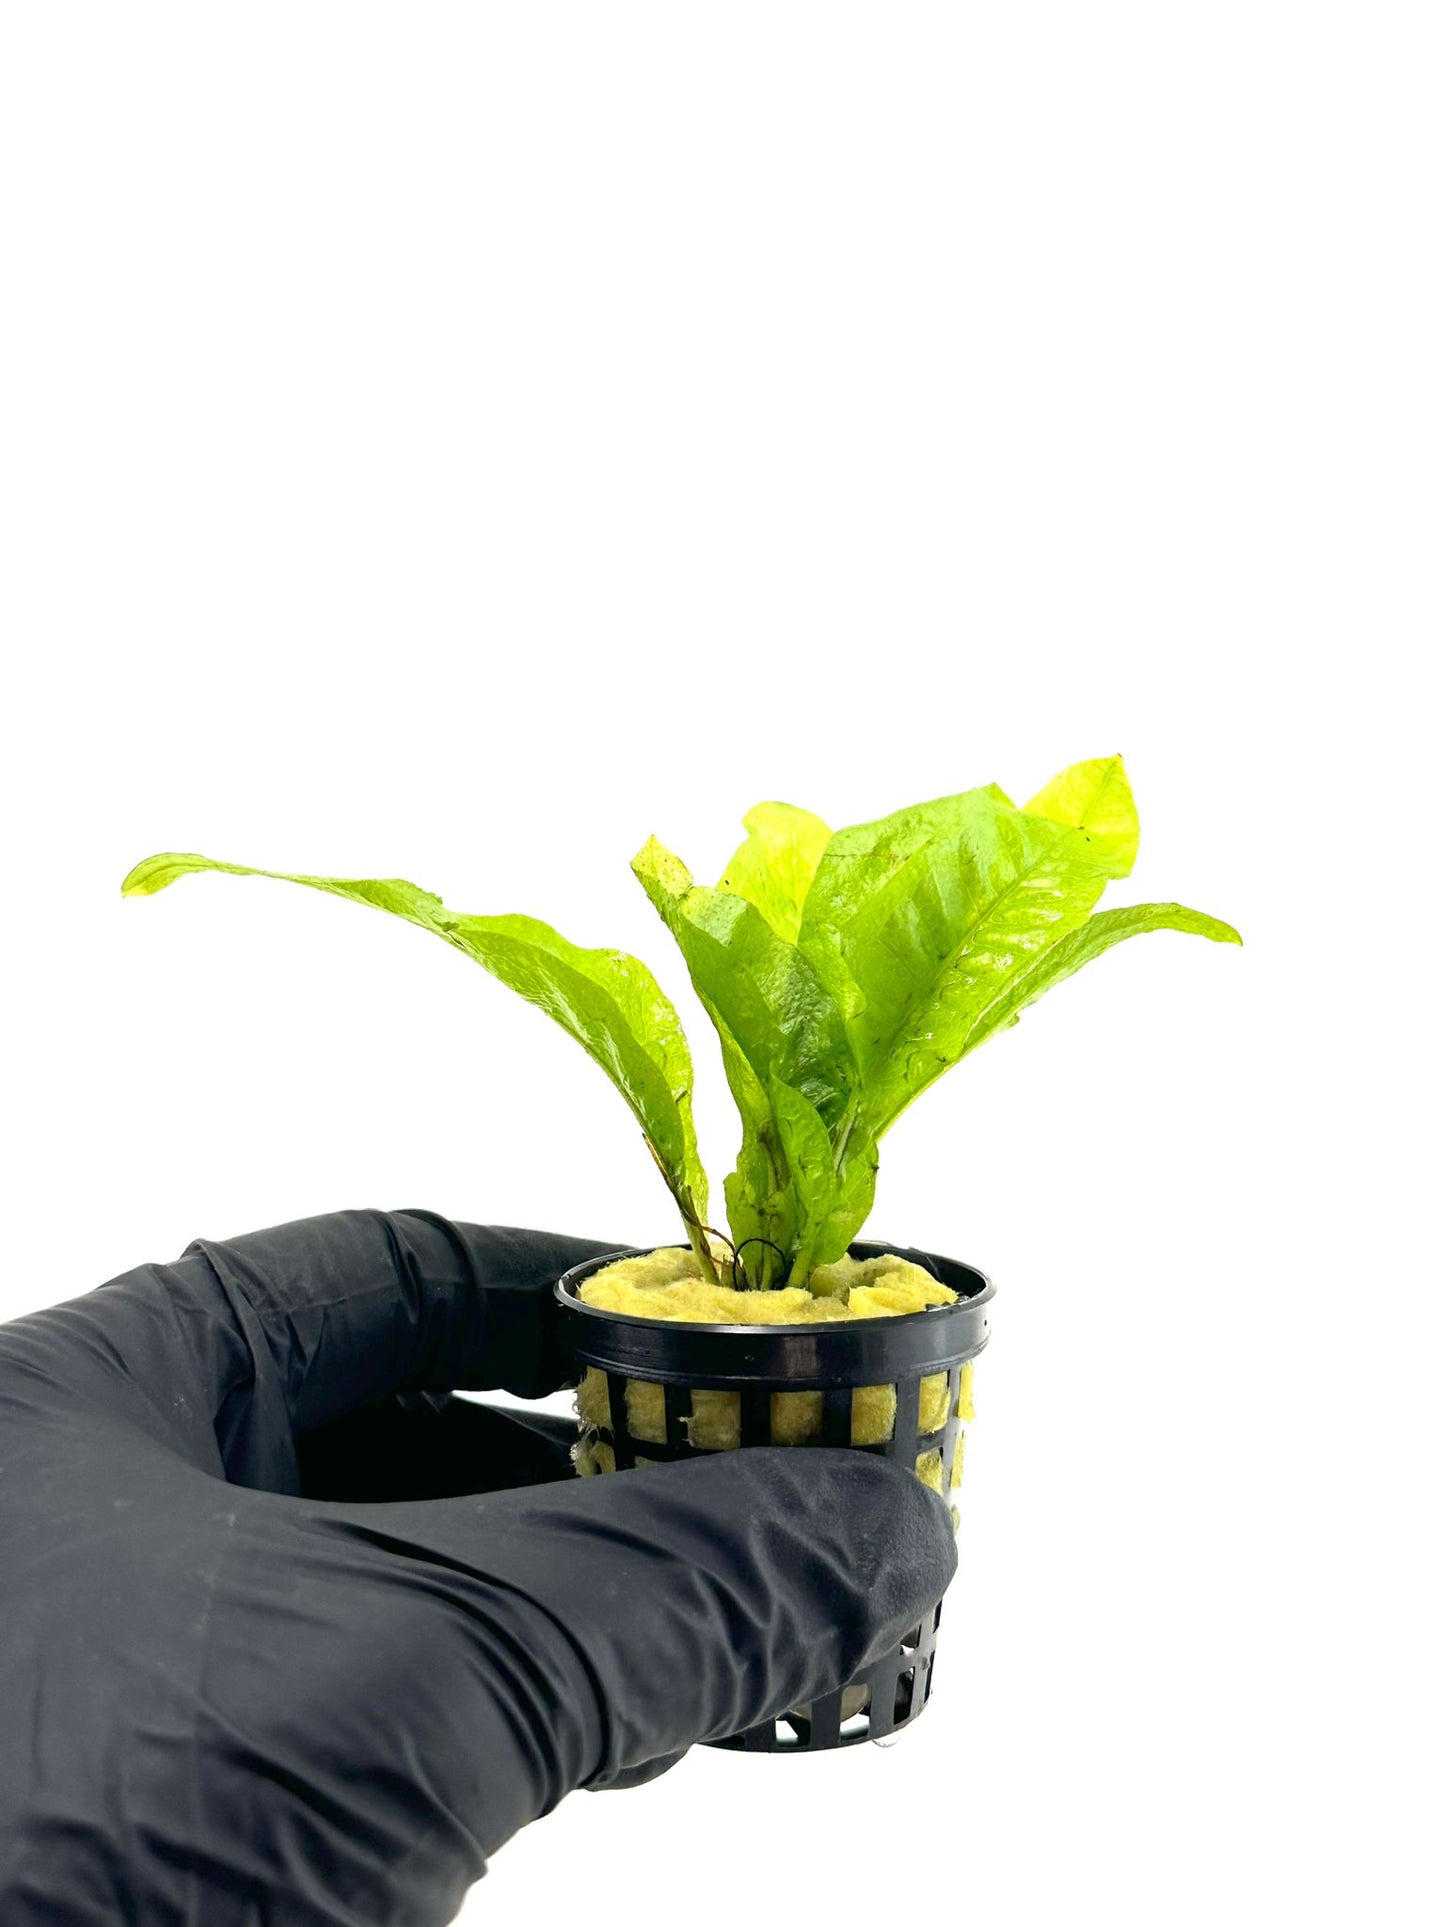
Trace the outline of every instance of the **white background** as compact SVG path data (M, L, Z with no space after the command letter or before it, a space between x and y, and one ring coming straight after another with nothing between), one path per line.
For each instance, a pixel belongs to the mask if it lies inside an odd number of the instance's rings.
M410 1206L638 1241L671 1235L667 1201L614 1093L559 1030L418 930L280 885L208 877L123 906L119 878L157 848L323 873L410 876L466 910L527 911L650 960L691 1024L715 1182L735 1147L713 1046L627 860L651 831L714 876L758 797L784 796L842 823L991 779L1021 799L1068 761L1123 750L1146 826L1139 870L1110 900L1179 899L1237 923L1243 951L1162 935L1113 953L953 1074L888 1139L872 1230L974 1260L998 1280L934 1707L896 1747L807 1762L698 1753L649 1790L572 1801L503 1851L464 1919L960 1918L993 1927L1091 1917L1126 1923L1438 1920L1439 1436L1438 1069L1439 728L1423 687L1439 643L1442 404L1438 12L1400 5L795 6L10 6L0 48L3 298L5 1225L0 1314L21 1314L186 1243L348 1205Z

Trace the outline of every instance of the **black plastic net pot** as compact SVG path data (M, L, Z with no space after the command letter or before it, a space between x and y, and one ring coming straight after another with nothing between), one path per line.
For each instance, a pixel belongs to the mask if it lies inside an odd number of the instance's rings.
M849 1250L856 1259L894 1254L920 1266L958 1295L954 1303L907 1314L790 1325L721 1325L639 1317L587 1305L578 1288L602 1268L639 1251L609 1253L572 1269L557 1284L571 1354L584 1377L579 1393L582 1433L579 1449L592 1469L609 1472L678 1461L720 1450L775 1445L843 1447L879 1454L907 1466L944 1496L958 1481L969 1364L987 1342L992 1283L979 1271L952 1259L896 1246L857 1241ZM713 1744L746 1751L817 1751L891 1736L920 1715L932 1694L940 1600L897 1646L840 1689L766 1724Z

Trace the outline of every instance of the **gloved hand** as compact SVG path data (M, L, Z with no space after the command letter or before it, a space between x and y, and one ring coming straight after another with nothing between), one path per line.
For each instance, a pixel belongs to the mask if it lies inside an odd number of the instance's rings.
M550 1289L562 1269L608 1248L590 1241L452 1223L426 1211L353 1210L189 1248L173 1266L141 1266L87 1296L0 1327L0 1921L7 1927L281 1927L425 1927L450 1920L494 1849L574 1788L631 1784L669 1765L695 1740L730 1735L837 1686L899 1639L946 1585L956 1561L946 1506L909 1473L862 1452L762 1449L582 1481L570 1474L567 1424L445 1400L453 1386L539 1396L570 1382Z

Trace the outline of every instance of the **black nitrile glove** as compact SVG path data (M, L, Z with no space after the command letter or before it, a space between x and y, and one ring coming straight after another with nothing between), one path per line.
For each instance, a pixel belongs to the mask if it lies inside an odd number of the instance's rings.
M492 1851L572 1790L651 1778L696 1740L730 1735L834 1688L895 1643L944 1588L956 1562L946 1506L909 1473L862 1452L756 1449L581 1481L570 1473L567 1423L501 1413L436 1396L455 1386L539 1396L570 1382L550 1290L561 1270L609 1247L589 1241L451 1223L429 1212L351 1210L189 1249L173 1266L142 1266L88 1296L0 1327L0 1921L7 1927L425 1927L450 1920Z

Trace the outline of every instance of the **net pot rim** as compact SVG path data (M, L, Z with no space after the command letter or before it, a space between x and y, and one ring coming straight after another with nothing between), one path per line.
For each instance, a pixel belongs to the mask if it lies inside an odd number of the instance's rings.
M575 1359L640 1378L684 1377L697 1385L725 1386L767 1379L798 1386L872 1382L902 1372L931 1372L977 1356L989 1339L986 1308L996 1293L992 1280L975 1267L947 1257L888 1242L858 1240L848 1250L857 1259L894 1254L922 1266L961 1295L955 1303L909 1313L841 1321L783 1324L725 1324L649 1318L588 1305L577 1296L578 1287L592 1274L619 1259L645 1255L655 1247L635 1247L599 1255L569 1269L555 1285Z

